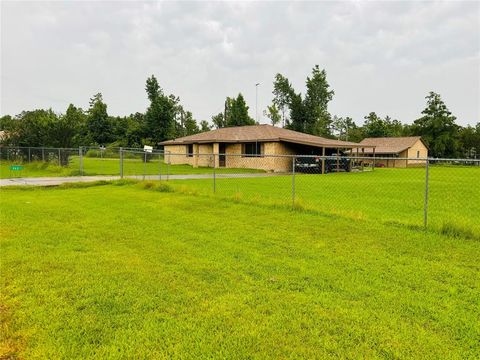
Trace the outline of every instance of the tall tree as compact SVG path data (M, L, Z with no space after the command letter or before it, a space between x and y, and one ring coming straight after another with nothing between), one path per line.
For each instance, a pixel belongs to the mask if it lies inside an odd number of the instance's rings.
M215 128L219 129L220 128L226 127L226 122L224 117L224 113L219 113L216 115L212 116L212 122Z
M277 73L275 77L274 83L273 96L274 94L273 103L280 112L281 112L282 116L282 126L285 127L287 122L287 116L290 109L290 105L292 100L292 96L295 94L292 86L288 79L281 74Z
M274 102L271 106L267 106L267 110L265 112L264 110L264 115L270 119L272 125L275 126L282 120L282 116L281 116L279 111Z
M423 116L414 121L412 128L413 133L422 137L429 147L429 154L435 157L453 157L458 156L459 150L458 132L459 128L455 123L456 117L452 115L443 101L440 95L432 91L426 96L427 102L426 108L422 112Z
M388 135L387 127L385 121L381 118L374 112L370 112L367 116L364 117L365 121L363 127L365 137L387 137Z
M305 107L305 103L302 100L301 93L295 94L295 93L291 95L290 106L289 104L290 110L290 119L287 119L286 123L286 127L292 130L301 132L305 132L306 124L307 111Z
M93 142L99 145L103 145L109 143L112 139L112 129L111 124L109 121L107 110L107 105L103 102L103 98L101 93L96 93L90 100L90 106L88 111L87 126L89 135Z
M474 127L469 125L465 127L460 129L459 134L459 140L461 145L462 151L461 156L464 156L468 158L475 158L480 157L480 122Z
M200 132L200 130L195 119L194 119L192 114L190 111L186 111L188 112L185 112L185 118L184 122L185 132L186 136L196 134Z
M72 104L70 104L67 109L65 114L58 117L58 120L52 123L51 128L53 138L51 145L56 147L65 148L71 148L84 144L80 144L82 129L85 125L86 121L86 117L81 108L77 108Z
M249 116L248 111L249 107L247 106L243 96L240 92L236 99L232 103L229 115L227 119L227 126L238 126L251 125L255 124L254 120Z
M202 120L200 123L200 132L204 132L212 130L211 129L210 125L206 120Z
M146 91L150 104L145 115L145 118L148 141L153 145L155 145L159 142L175 137L176 133L175 121L176 107L178 103L178 98L176 98L172 95L166 96L158 83L157 78L153 75L146 80Z
M328 104L332 99L334 94L334 90L331 90L326 78L326 71L320 69L317 64L312 70L312 77L307 77L306 84L307 91L304 99L306 112L305 131L307 133L323 136L331 136L331 117L328 111Z
M12 145L23 146L36 147L53 146L53 144L55 137L51 130L56 122L58 121L58 116L50 109L48 110L38 109L31 111L25 111L16 116L16 124L9 139Z

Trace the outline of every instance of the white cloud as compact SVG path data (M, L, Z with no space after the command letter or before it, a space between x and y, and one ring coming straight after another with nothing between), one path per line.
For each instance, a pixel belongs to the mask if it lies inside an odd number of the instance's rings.
M166 92L178 95L186 108L192 110L197 119L207 119L222 109L224 98L242 92L255 113L255 83L259 82L259 113L271 100L272 83L275 73L280 72L287 76L299 91L303 91L305 78L316 63L327 70L328 79L336 93L330 107L331 113L353 116L359 123L370 110L390 115L406 122L417 118L424 104L424 97L430 89L440 92L461 123L480 121L479 97L480 57L480 4L476 2L312 2L293 3L251 2L32 2L2 2L1 75L1 113L17 113L24 109L50 107L63 112L70 101L86 108L90 96L99 91L103 93L112 114L125 114L145 110L147 103L143 85L148 75L155 74Z

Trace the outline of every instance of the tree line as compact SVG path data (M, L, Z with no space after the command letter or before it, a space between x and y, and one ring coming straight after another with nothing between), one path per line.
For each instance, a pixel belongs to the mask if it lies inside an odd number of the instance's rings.
M222 112L212 116L210 123L205 120L197 122L192 113L184 108L177 96L165 93L153 74L146 80L145 89L149 105L144 113L139 112L126 116L110 116L101 93L95 94L90 100L88 109L85 110L70 104L64 113L56 113L50 109L40 109L22 112L15 116L4 115L0 119L0 130L4 130L7 135L0 140L3 144L16 146L47 147L107 146L138 147L145 145L157 146L160 141L194 134L217 128L255 124L255 120L249 116L249 108L242 94L225 99ZM387 116L383 118L372 112L365 116L362 125L358 125L351 117L332 116L328 110L328 104L333 99L334 91L330 88L325 70L316 65L305 81L305 93L295 90L288 78L281 74L276 75L273 82L273 100L263 113L274 126L279 126L305 133L348 141L358 142L367 137L421 136L429 148L430 155L436 157L475 157L480 155L480 125L463 127L455 123L456 118L449 110L439 94L431 91L426 98L426 106L420 117L411 124L404 124L400 121Z

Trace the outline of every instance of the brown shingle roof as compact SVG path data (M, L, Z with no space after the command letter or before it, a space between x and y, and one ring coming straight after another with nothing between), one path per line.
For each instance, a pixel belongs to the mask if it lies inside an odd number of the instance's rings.
M351 148L360 147L359 143L348 142L325 138L264 124L262 125L257 125L234 127L228 127L184 137L162 142L161 145L189 144L194 143L212 143L217 142L228 143L280 141L321 147L344 148Z
M421 140L421 136L415 136L413 137L394 137L372 138L367 138L361 141L359 145L371 146L375 146L375 154L396 154L406 150L411 147L419 140ZM365 153L370 153L374 151L370 148L369 149L365 149Z

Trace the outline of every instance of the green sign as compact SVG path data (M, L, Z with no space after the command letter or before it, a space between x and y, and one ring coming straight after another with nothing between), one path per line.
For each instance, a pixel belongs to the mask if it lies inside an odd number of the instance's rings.
M19 171L23 170L23 166L19 165L12 165L11 167L10 165L10 170L15 171Z

